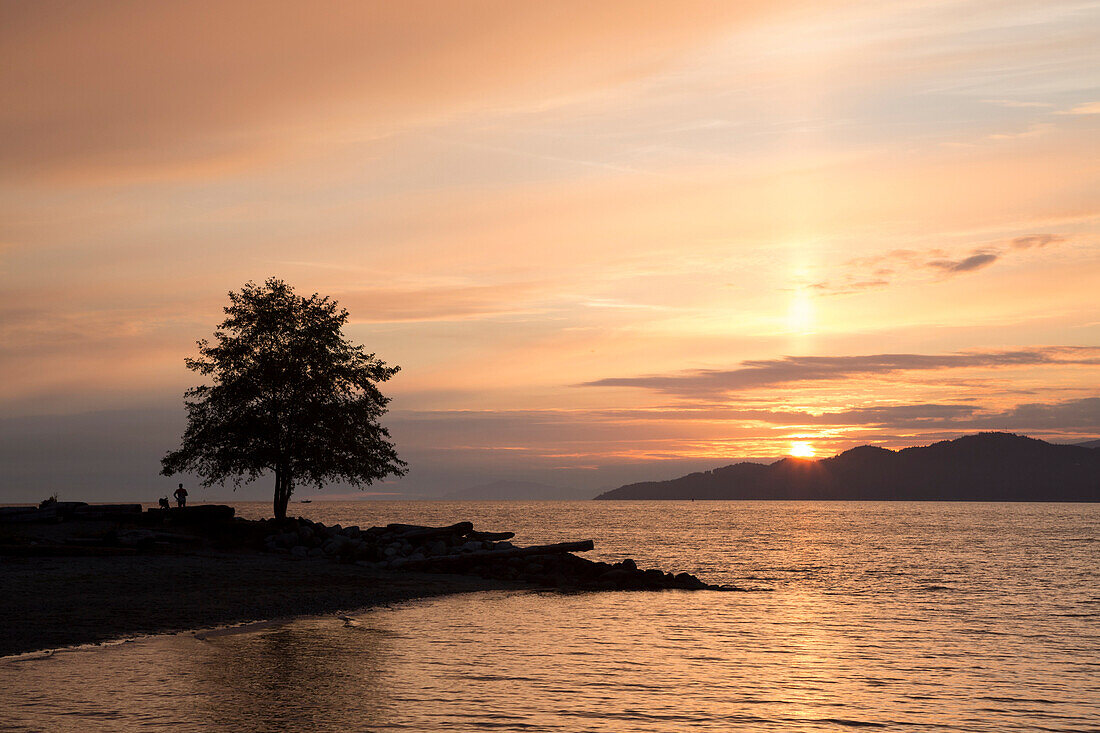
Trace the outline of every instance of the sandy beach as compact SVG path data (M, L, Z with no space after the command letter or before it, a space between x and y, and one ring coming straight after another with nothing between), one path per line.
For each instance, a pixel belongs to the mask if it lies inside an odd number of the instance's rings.
M205 551L192 554L107 557L5 557L0 560L0 618L0 656L163 632L176 632L237 623L334 612L446 594L515 587L519 585L471 576L372 572L358 566L323 562L293 562L281 556Z

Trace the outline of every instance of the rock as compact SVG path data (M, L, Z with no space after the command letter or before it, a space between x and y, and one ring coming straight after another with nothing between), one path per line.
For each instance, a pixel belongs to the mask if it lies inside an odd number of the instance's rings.
M628 570L621 568L613 568L599 576L599 581L613 583L620 585L631 580L635 577L634 573Z
M19 507L5 508L11 510L3 513L2 519L6 522L55 522L60 521L61 516L55 506L50 506L44 509Z
M618 566L624 569L631 571L637 571L637 565L633 559L627 558L620 562Z
M143 529L127 530L117 532L118 543L123 546L131 546L148 545L153 543L155 539L155 535L151 530Z
M391 559L397 556L399 551L397 546L392 544L384 548L383 554L386 558Z
M290 548L290 559L299 560L307 559L309 552L306 547L299 545Z
M694 576L685 572L675 575L675 580L677 587L692 589L701 589L706 587L706 584Z
M303 544L307 543L314 538L315 534L312 528L308 526L301 526L298 530L297 534L299 539Z
M311 558L315 558L324 557L325 555L322 549L316 547L308 550L307 555Z
M230 506L213 504L178 507L173 507L169 509L149 509L144 513L152 517L158 517L174 524L204 526L221 525L233 522L235 514L234 508ZM89 510L97 510L101 508L94 505L85 508ZM122 509L122 515L128 514L128 510ZM102 511L96 511L97 516L102 516ZM128 505L119 505L123 507Z
M417 561L421 561L426 559L426 555L420 552L414 552L408 556L407 559L410 562Z
M139 515L143 512L140 504L102 504L92 505L84 504L72 507L70 502L56 502L39 508L52 507L62 514L69 515L79 518L100 518L125 517L129 515ZM225 507L230 510L229 516L232 517L232 509ZM177 510L176 515L178 516L182 510Z
M464 552L462 553L480 551L484 549L482 542L476 541L470 541L463 544L457 548L459 552Z
M444 555L448 553L448 545L442 540L434 540L427 545L427 555Z

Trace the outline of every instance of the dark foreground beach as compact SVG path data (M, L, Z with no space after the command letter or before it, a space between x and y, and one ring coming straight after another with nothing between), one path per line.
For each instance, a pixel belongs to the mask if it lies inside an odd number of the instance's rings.
M182 631L229 624L336 612L447 594L531 586L472 576L368 571L359 566L320 562L290 562L279 556L208 551L191 554L100 557L0 557L0 636L0 656L87 643L96 643L145 634Z
M686 572L676 575L655 569L642 570L629 558L613 564L588 560L571 553L593 550L592 540L520 547L508 542L514 532L477 532L469 521L438 527L398 524L369 528L329 526L300 517L278 521L235 519L233 507L215 505L143 511L141 505L95 505L45 502L43 507L8 507L0 515L0 620L0 656L155 633L344 611L426 597L483 590L538 587L571 590L715 589Z

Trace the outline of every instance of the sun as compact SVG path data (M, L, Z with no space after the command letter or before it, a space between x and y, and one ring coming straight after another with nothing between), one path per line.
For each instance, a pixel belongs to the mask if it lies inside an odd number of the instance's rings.
M790 444L790 448L788 454L793 457L802 458L811 458L815 456L815 451L812 445L807 441L794 441Z

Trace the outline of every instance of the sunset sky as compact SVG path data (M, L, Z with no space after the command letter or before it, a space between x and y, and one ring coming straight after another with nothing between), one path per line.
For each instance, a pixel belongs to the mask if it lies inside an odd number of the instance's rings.
M182 362L221 319L227 291L275 275L306 293L330 294L352 313L348 335L402 370L383 390L395 399L385 421L411 473L371 490L416 497L508 477L592 490L809 449L821 457L867 442L895 448L994 428L1070 443L1100 437L1100 2L570 2L11 2L0 8L0 500L157 498L177 481L157 476L160 456L177 445L185 423L181 393L197 379ZM236 497L267 498L267 479ZM218 488L191 492L195 499L232 497Z

